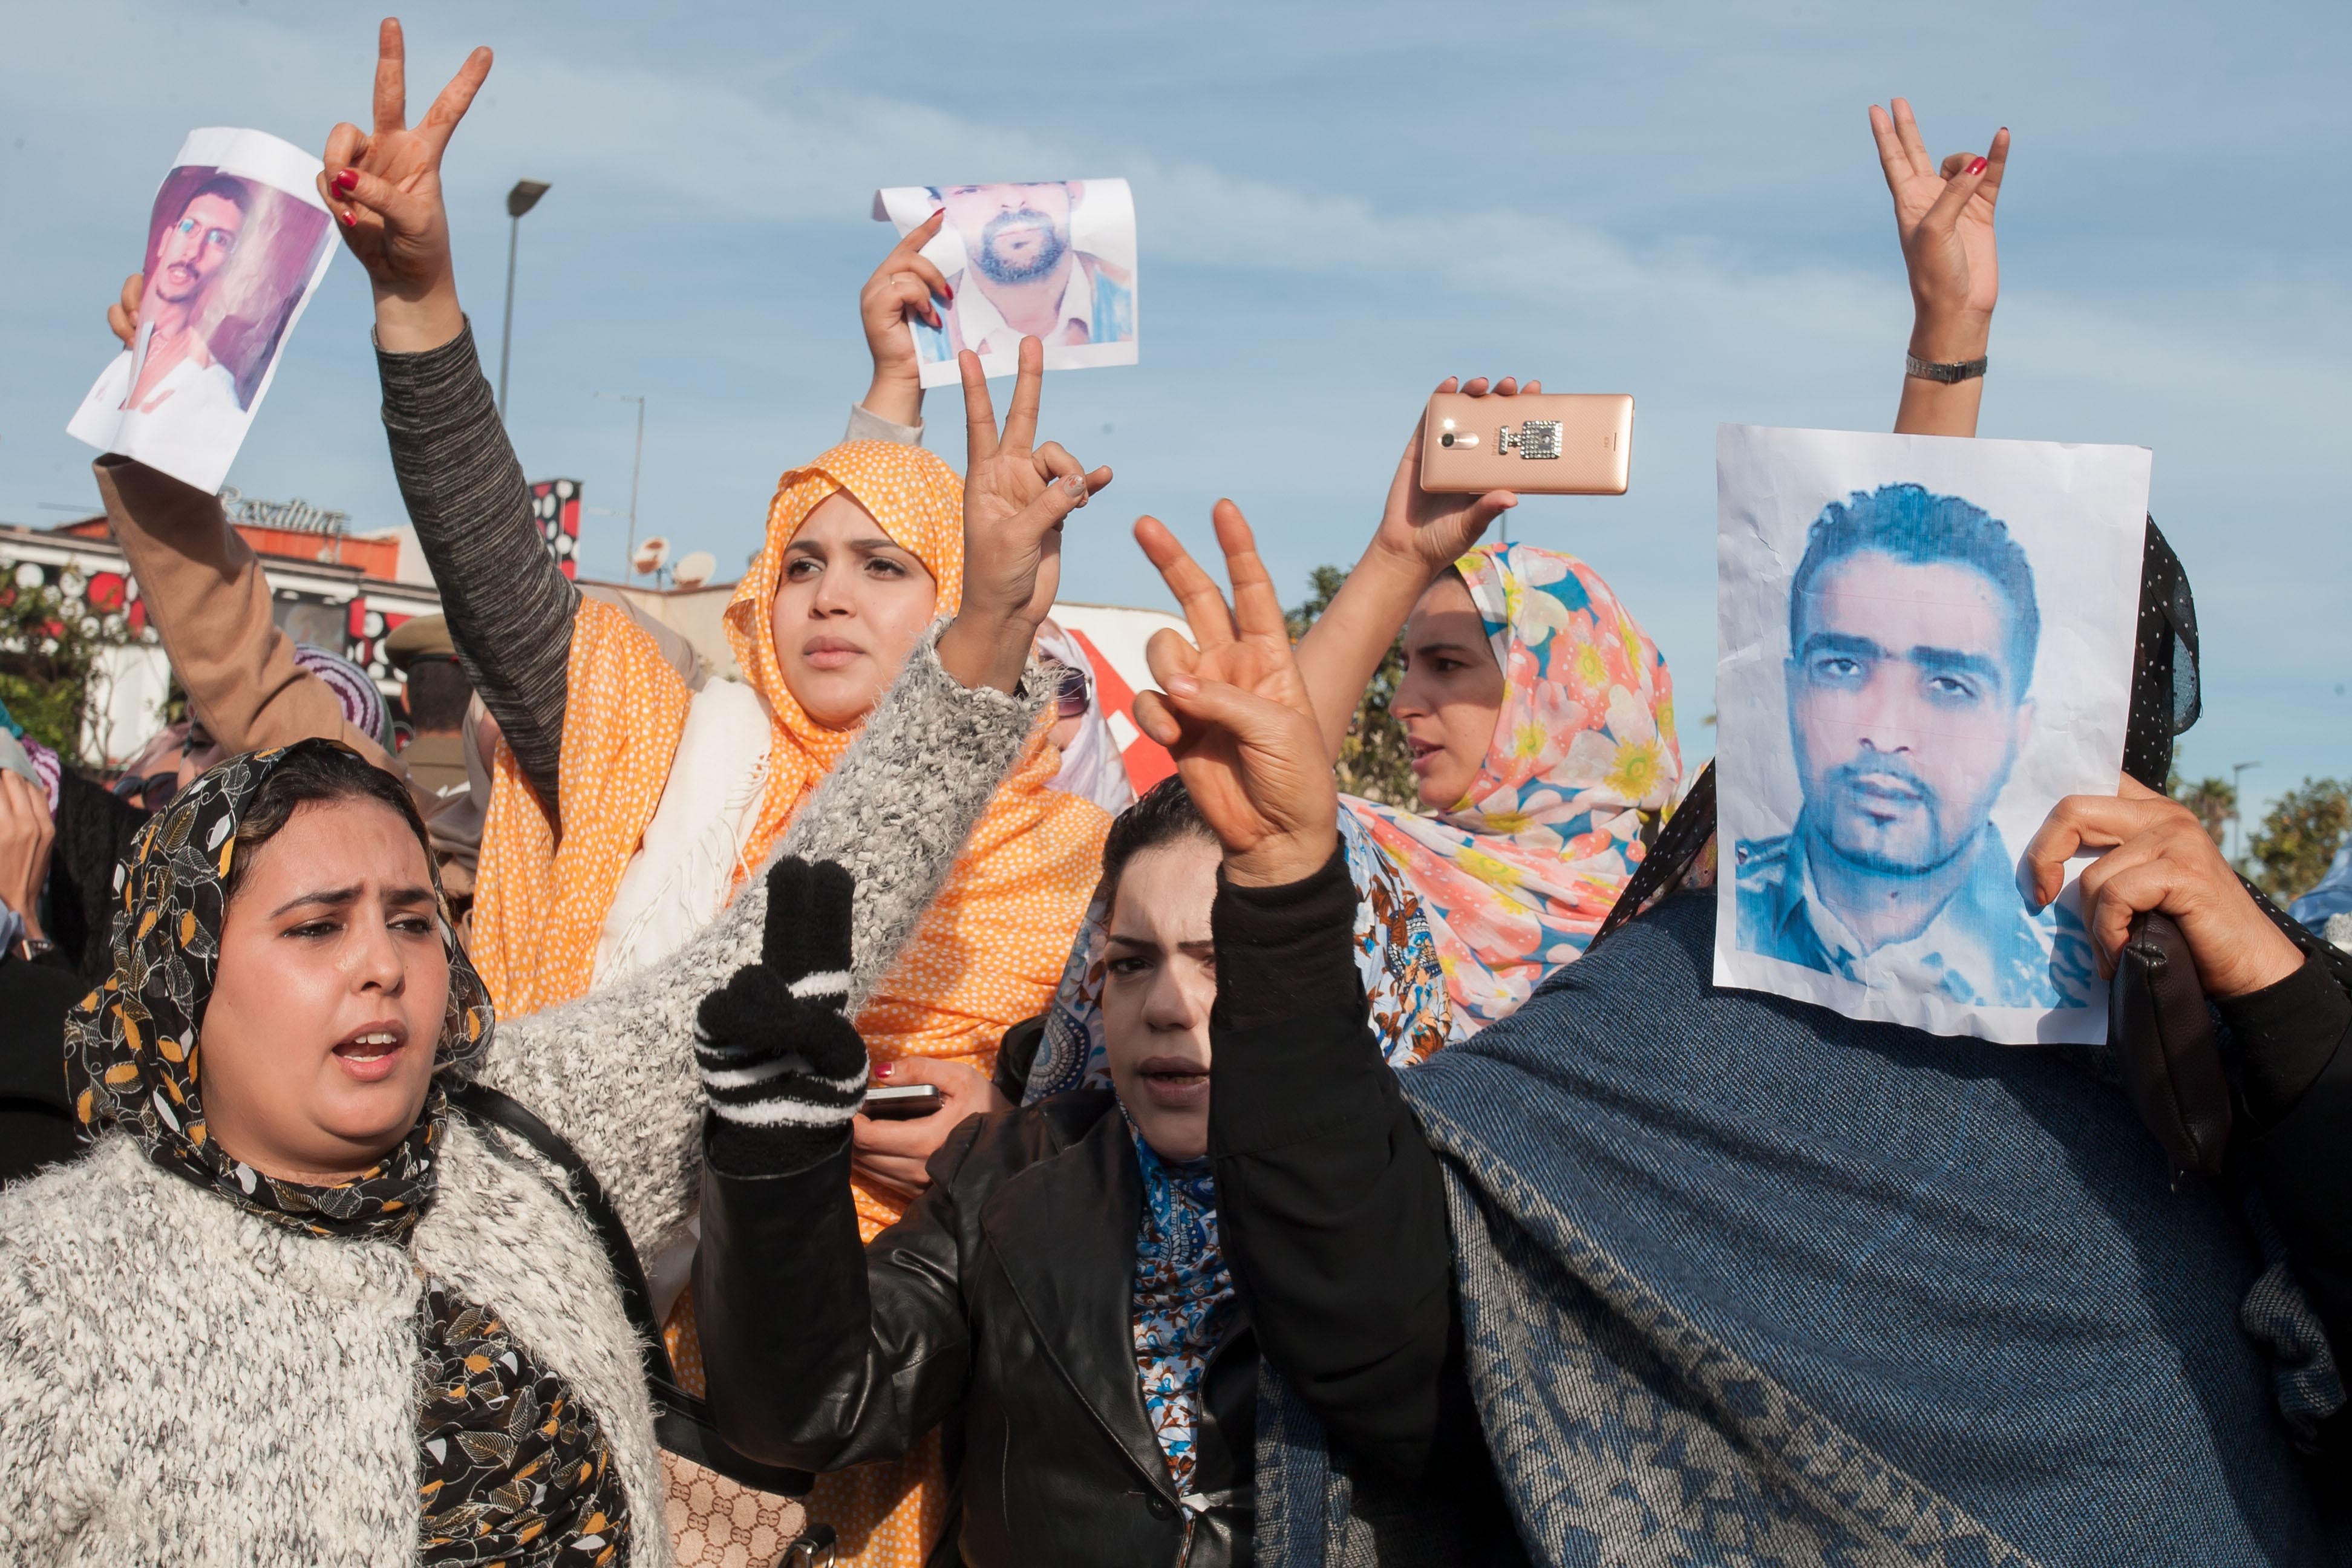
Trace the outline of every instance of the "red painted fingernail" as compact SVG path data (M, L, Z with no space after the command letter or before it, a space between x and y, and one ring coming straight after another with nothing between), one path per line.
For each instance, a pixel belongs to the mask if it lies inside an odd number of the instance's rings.
M943 299L951 303L954 298L954 291L952 286L943 281L942 288Z
M887 1079L892 1074L892 1064L886 1062L874 1064L872 1070L872 1077L878 1079Z
M356 217L354 214L347 210L337 213L338 216L342 225L347 227L356 226Z
M359 177L356 169L345 168L335 175L332 183L337 189L348 194L354 190Z
M1973 175L1983 173L1988 166L1988 160L1980 156L1974 159L1969 168L1968 173Z

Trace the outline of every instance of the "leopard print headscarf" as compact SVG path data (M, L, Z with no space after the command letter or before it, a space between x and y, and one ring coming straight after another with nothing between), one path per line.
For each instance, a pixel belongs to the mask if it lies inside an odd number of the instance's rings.
M188 787L143 827L116 874L121 903L110 933L114 973L71 1011L66 1027L67 1074L79 1128L87 1138L112 1126L129 1133L158 1165L215 1190L272 1223L316 1235L403 1239L432 1197L436 1144L446 1112L441 1086L468 1078L490 1043L494 1018L489 998L454 933L444 900L436 919L450 964L449 997L436 1056L435 1087L415 1128L375 1168L347 1183L311 1187L267 1176L225 1152L208 1134L199 1089L201 1022L215 984L237 826L268 775L303 747L335 747L333 741L314 740L226 760Z
M85 1138L114 1127L134 1139L159 1167L221 1194L250 1214L308 1236L404 1243L434 1197L447 1110L445 1088L471 1077L490 1045L495 1019L488 995L457 938L436 879L438 925L449 963L449 997L436 1052L434 1083L415 1126L374 1167L352 1180L320 1187L272 1178L226 1153L208 1133L200 1094L200 1026L215 983L237 827L268 776L291 755L339 743L320 739L226 760L195 782L143 827L118 876L121 904L110 933L114 973L76 1006L66 1026L67 1077ZM631 1537L629 1511L598 1416L487 1308L467 1301L443 1280L428 1278L418 1308L421 1561L438 1565L523 1562L585 1567L625 1562Z

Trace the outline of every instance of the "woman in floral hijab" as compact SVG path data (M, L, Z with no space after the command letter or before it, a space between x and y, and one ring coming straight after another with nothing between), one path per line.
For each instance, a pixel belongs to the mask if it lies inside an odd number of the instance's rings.
M1360 695L1401 624L1407 668L1390 706L1412 751L1420 811L1343 795L1350 816L1403 872L1424 908L1452 997L1454 1037L1464 1037L1516 1010L1549 971L1578 957L1606 918L1675 797L1681 771L1665 660L1596 571L1573 556L1525 544L1471 545L1515 497L1429 495L1419 489L1420 429L1415 427L1371 547L1300 646L1297 657L1335 759ZM1520 389L1507 377L1490 391L1507 397ZM1483 377L1459 390L1488 395Z

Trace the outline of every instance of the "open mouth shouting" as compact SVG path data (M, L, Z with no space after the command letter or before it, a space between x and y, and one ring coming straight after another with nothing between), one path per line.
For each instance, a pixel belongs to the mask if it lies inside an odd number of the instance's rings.
M345 1072L359 1082L369 1083L381 1081L391 1075L409 1038L405 1026L395 1019L371 1022L352 1032L331 1050Z

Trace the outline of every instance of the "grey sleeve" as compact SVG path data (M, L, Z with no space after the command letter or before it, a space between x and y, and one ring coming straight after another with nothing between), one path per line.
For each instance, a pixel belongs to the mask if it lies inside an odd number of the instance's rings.
M779 854L841 864L856 880L849 1009L853 1016L865 1005L943 885L992 795L1021 757L1048 688L1033 665L1014 693L961 687L940 664L935 645L946 624L942 619L919 646L855 744L795 816L782 842Z
M844 438L845 441L871 440L921 446L926 426L920 420L910 426L898 424L873 414L861 405L852 405Z
M556 802L572 628L580 594L560 571L531 518L530 492L479 365L469 327L446 346L418 353L377 353L384 423L396 479L437 586L460 662L541 798L551 811Z
M684 1221L698 1194L703 1100L693 1047L700 1000L761 953L767 895L765 877L752 878L717 920L671 957L573 1000L522 1017L499 1020L484 1079L524 1102L573 1147L597 1176L639 1250L647 1254Z
M767 900L765 871L751 878L717 921L674 956L566 1004L499 1025L486 1079L527 1103L589 1162L639 1246L650 1247L682 1221L699 1191L702 1091L692 1050L700 1000L761 955ZM943 621L920 644L856 742L795 816L776 853L840 862L858 883L852 921L852 1014L863 1006L935 897L995 790L1020 758L1048 688L1033 669L1014 694L961 686L940 666L935 647Z

